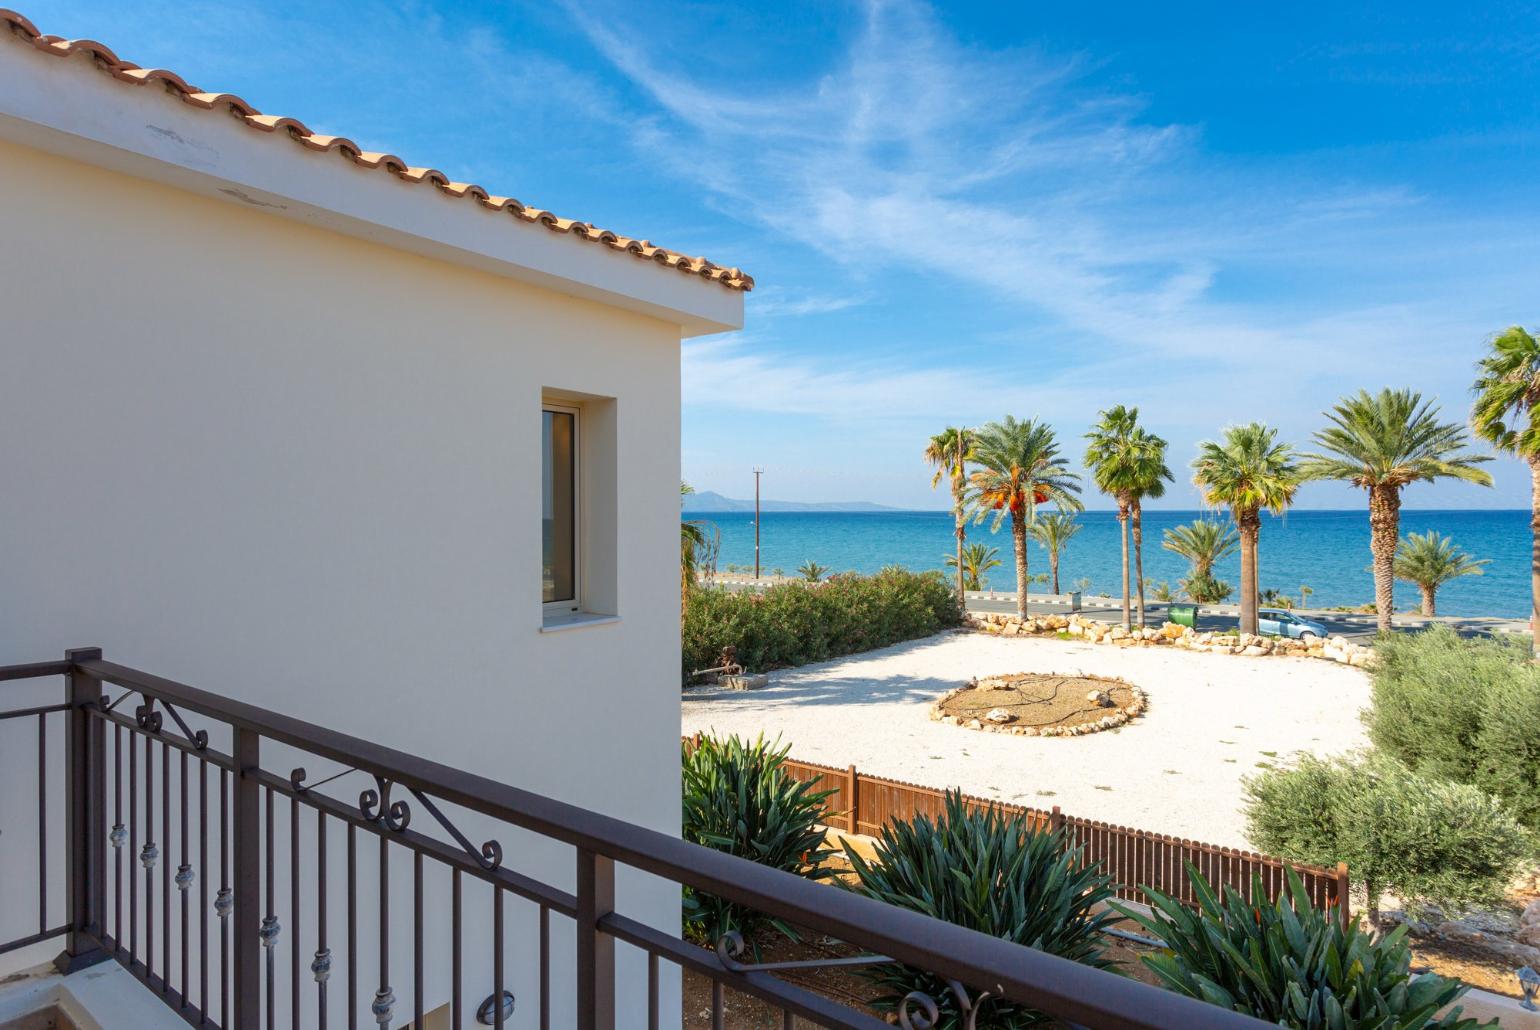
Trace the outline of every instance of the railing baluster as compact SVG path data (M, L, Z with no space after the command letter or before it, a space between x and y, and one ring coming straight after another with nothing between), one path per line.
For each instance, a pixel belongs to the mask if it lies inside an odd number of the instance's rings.
M260 933L265 957L265 1016L267 1030L274 1030L276 1025L275 970L275 949L277 932L279 928L275 911L275 890L274 881L275 871L274 794L270 787L265 789L264 808L265 829L264 838L265 915Z
M348 966L348 1024L351 1030L358 1030L358 1001L359 997L358 976L359 965L357 944L356 827L350 822L347 827L347 944Z
M208 933L209 911L208 884L213 880L209 873L208 844L208 783L207 778L208 762L200 758L198 767L199 772L199 852L198 875L204 885L199 891L199 930L200 948L199 972L200 978L199 988L200 1025L208 1021L210 1010L208 986L209 948Z
M290 940L291 972L291 1026L298 1029L301 1025L301 992L300 988L301 942L300 849L300 818L298 797L291 797L290 802L290 880L291 914Z
M381 832L380 838L379 873L379 896L380 906L379 929L380 944L379 951L379 986L371 1010L377 1023L384 1027L390 1026L395 1000L389 977L389 839ZM381 818L387 818L384 814L385 801L382 797L381 804Z
M543 905L539 908L539 1030L550 1030L550 909Z
M122 852L123 834L127 832L123 824L122 805L122 725L113 724L114 784L114 824L111 837L113 861L114 899L114 951L121 952L124 943L122 873Z
M47 768L46 712L37 715L38 791L38 878L39 887L38 900L38 928L40 934L48 930L47 912L48 875L47 832Z
M257 733L237 727L234 732L233 758L235 767L233 838L233 951L234 1030L256 1030L260 1021L260 851L260 788L257 775L260 770L260 739Z
M327 945L328 914L327 907L327 837L326 815L324 811L317 808L317 949L312 969L318 988L318 1014L319 1030L326 1030L328 1019L327 986L332 967L331 954Z
M505 1023L502 1000L504 988L504 893L500 887L493 885L494 901L493 961L494 971L494 988L492 994L494 1009L494 1030L503 1030Z
M613 1030L615 1013L614 939L600 930L597 922L612 911L614 902L614 860L580 848L577 853L577 954L578 1030Z
M649 952L647 956L648 980L648 1030L658 1030L660 1014L659 981L659 963L658 956L654 953Z
M231 884L231 841L229 825L229 798L230 790L228 770L221 768L219 780L220 836L220 890L215 909L219 913L221 958L220 962L221 1026L230 1029L230 997L233 979L229 945L230 936L229 921L229 911L233 911L234 893Z
M724 994L724 987L721 981L713 979L712 983L711 1004L711 1014L712 1030L724 1030L725 1001Z
M180 849L181 863L177 872L180 909L180 936L181 958L180 970L181 1002L183 1008L187 1007L191 996L189 972L189 893L192 882L192 868L189 861L188 840L188 756L186 751L179 751L180 799Z
M414 850L414 963L413 1024L414 1030L423 1030L424 1022L424 968L423 945L424 929L423 876L423 852Z
M461 927L462 896L461 871L454 867L451 873L451 1025L457 1028L464 1025L463 1013Z
M170 746L163 741L161 745L162 765L162 838L164 849L164 860L161 864L162 886L162 978L161 985L163 996L170 990L172 966L171 957L171 862L172 848L170 783L171 779L170 756Z
M153 740L147 736L145 742L145 824L146 842L139 856L144 871L145 889L145 947L144 960L147 980L153 975L154 959L154 929L155 919L154 896L154 865L158 857L158 848L155 842Z
M138 833L138 777L137 746L138 734L130 730L128 734L129 746L129 798L130 812L128 825L129 835L128 875L130 900L128 935L130 957L137 956L138 930L138 880L133 870L133 863L137 860L139 852Z

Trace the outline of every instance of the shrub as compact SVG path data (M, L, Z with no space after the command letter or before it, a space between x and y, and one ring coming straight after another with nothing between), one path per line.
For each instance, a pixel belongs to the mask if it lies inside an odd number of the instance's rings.
M1322 759L1307 755L1292 768L1266 772L1245 781L1248 836L1259 850L1306 863L1326 866L1342 860L1364 885L1371 922L1378 918L1377 900L1382 891L1397 895L1412 909L1427 903L1456 907L1497 900L1532 848L1533 840L1500 801L1472 786L1422 777L1390 757Z
M1115 891L1110 879L1084 861L1081 849L1066 850L1063 835L1036 830L1021 813L1008 814L993 806L974 808L965 803L960 793L948 792L941 816L934 822L924 814L908 822L892 821L883 827L875 861L868 863L852 852L849 856L862 894L1000 938L1101 968L1111 966L1103 954L1103 931L1117 917L1108 909L1093 913ZM884 992L872 1001L878 1011L895 1012L909 992L922 991L938 1004L940 1028L964 1026L956 1001L944 978L917 968L887 964L864 968L860 974ZM1040 1022L1042 1014L1002 999L988 999L981 1005L976 1025L980 1028L1018 1028ZM977 999L986 988L968 987L969 997Z
M1397 635L1378 643L1371 704L1364 717L1373 744L1422 774L1474 785L1509 802L1514 814L1532 828L1540 828L1540 813L1532 801L1540 792L1540 668L1531 663L1527 638L1463 638L1442 625L1422 633Z
M739 662L756 671L815 662L925 636L961 624L962 612L954 592L939 572L916 573L898 569L872 576L836 575L822 583L790 582L773 585L761 592L735 592L719 588L692 592L687 604L682 632L683 671L687 680L691 670L712 667L724 646L735 645Z
M688 841L813 879L827 879L834 872L823 864L823 832L818 829L830 792L813 791L810 783L794 780L782 769L789 749L765 742L763 735L751 743L736 738L705 737L682 748L683 784L683 837ZM696 936L712 942L732 930L748 939L765 925L773 925L795 940L795 933L781 921L717 897L685 889L686 924Z
M1168 950L1141 959L1167 986L1179 993L1282 1026L1326 1030L1357 1030L1361 1028L1474 1028L1478 1021L1459 1017L1459 1008L1437 1020L1433 1014L1466 993L1463 984L1432 974L1411 976L1405 925L1377 940L1355 925L1345 928L1334 914L1313 908L1297 874L1287 869L1287 894L1270 903L1247 901L1237 889L1226 886L1221 901L1196 869L1187 867L1200 908L1196 911L1161 893L1145 887L1152 906L1149 917L1129 910L1124 913L1165 941ZM1260 875L1253 877L1252 898L1265 898Z

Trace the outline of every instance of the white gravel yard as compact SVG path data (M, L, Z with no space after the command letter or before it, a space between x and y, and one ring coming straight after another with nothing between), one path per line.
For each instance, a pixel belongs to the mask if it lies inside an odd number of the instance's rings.
M682 730L781 737L796 758L935 787L960 787L968 793L1043 808L1058 804L1067 813L1221 845L1247 846L1240 806L1242 777L1299 752L1338 753L1366 744L1357 713L1368 703L1369 677L1359 670L1318 659L1213 655L1170 648L1121 648L1039 637L1004 638L969 632L952 632L830 662L773 673L768 688L746 692L694 688L683 695ZM976 731L929 720L930 701L974 677L1019 672L1094 674L1123 678L1149 693L1149 710L1123 728L1077 737L1021 737Z

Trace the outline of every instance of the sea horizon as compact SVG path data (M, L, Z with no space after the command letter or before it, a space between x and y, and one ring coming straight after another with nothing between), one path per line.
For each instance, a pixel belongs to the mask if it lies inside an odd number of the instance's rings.
M761 571L794 575L798 566L810 559L834 572L872 572L893 563L917 570L941 569L953 548L953 515L949 509L888 509L875 511L768 511L761 514ZM1293 509L1282 516L1265 515L1258 550L1261 588L1278 590L1300 604L1302 584L1311 588L1308 606L1323 608L1371 603L1375 595L1370 565L1368 512L1363 508ZM1436 530L1475 558L1490 560L1482 575L1462 577L1441 587L1436 601L1439 615L1526 617L1530 610L1530 511L1526 509L1403 508L1401 514L1401 535ZM1089 509L1079 514L1084 528L1067 546L1061 559L1060 586L1068 592L1082 579L1090 579L1089 592L1115 594L1121 591L1121 561L1115 509ZM1160 546L1164 530L1200 517L1224 517L1210 509L1145 509L1144 514L1144 562L1147 597L1164 581L1174 592L1189 563ZM711 523L720 535L717 569L754 564L753 511L690 511L683 518ZM992 534L989 520L967 524L968 540L997 547L1002 565L990 571L986 588L1014 590L1015 582L1009 522ZM1412 584L1396 583L1396 611L1405 611L1420 603L1420 594ZM1239 589L1239 557L1234 553L1218 564L1215 575ZM1033 541L1029 563L1031 573L1050 571L1046 553ZM1032 590L1048 592L1052 585L1034 585Z

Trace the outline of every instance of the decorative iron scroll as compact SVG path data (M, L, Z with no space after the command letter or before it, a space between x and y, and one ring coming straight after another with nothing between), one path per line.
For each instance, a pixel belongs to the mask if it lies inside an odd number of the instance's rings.
M192 745L196 751L206 750L208 743L208 733L204 730L193 732L177 710L168 702L162 701L164 708L171 716L183 734ZM156 727L157 732L161 726L157 716Z
M162 727L162 718L161 713L155 710L155 699L147 694L145 703L136 707L135 712L136 723L140 729L152 734L160 734Z
M460 832L425 794L414 788L410 792L448 833L452 835L464 850L486 870L491 871L499 868L503 860L503 851L499 842L494 839L483 842L479 854L464 834Z
M891 963L896 960L886 956L875 954L807 960L760 963L745 963L738 960L746 948L742 935L735 931L729 931L716 939L715 948L717 957L727 971L737 973L866 966Z
M367 789L360 793L359 808L364 818L372 822L381 823L394 832L403 832L411 821L411 811L406 802L399 800L391 802L390 795L394 782L383 777L375 775L376 789Z
M289 779L291 786L297 794L302 795L353 772L357 771L356 767L351 767L343 770L314 784L307 784L303 782L307 777L307 772L304 767L296 767L289 773Z
M900 1005L898 1014L899 1024L905 1030L932 1030L940 1024L939 1006L931 996L921 991L914 991L905 996ZM989 992L981 993L977 999L971 999L966 989L958 980L948 980L948 986L957 1002L959 1013L962 1017L961 1030L975 1030L983 1003L993 995Z

